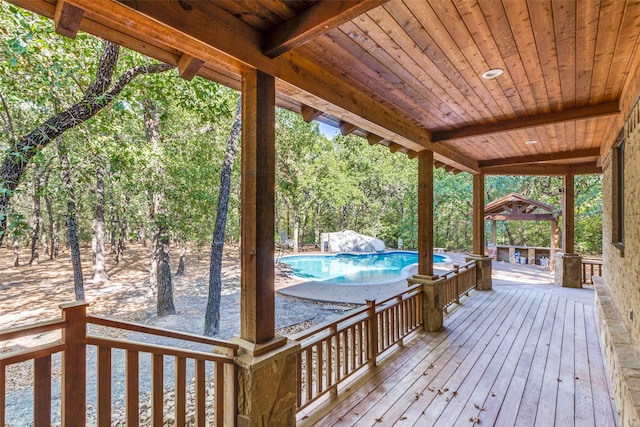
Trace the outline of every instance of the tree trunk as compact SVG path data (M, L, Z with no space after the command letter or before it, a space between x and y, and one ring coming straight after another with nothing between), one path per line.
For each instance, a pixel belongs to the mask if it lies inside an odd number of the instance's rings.
M117 222L116 217L116 208L111 203L110 214L110 251L111 255L116 254L116 227Z
M8 207L11 198L32 158L42 149L66 131L86 121L104 108L136 77L143 74L157 73L166 71L175 67L165 64L154 64L134 67L125 71L112 86L113 71L118 63L119 46L113 43L105 41L103 51L94 80L90 84L81 100L64 111L58 112L36 128L11 144L8 154L4 156L0 169L0 180L7 191L0 194L0 245L6 232ZM14 152L20 156L13 156Z
M209 289L207 305L205 313L204 334L210 336L218 334L220 329L220 309L222 280L221 275L222 259L230 190L231 186L231 174L237 151L241 127L242 109L241 99L239 97L234 119L228 140L223 166L221 170L219 196L211 248L210 266Z
M298 253L299 249L299 236L300 222L300 218L297 212L294 215L294 219L293 240L293 251L294 253Z
M182 238L180 240L180 244L181 248L180 253L178 266L176 271L176 275L184 275L185 273L185 259L187 246L186 241L186 239Z
M162 181L161 177L165 174L162 166L159 125L160 127L159 116L155 105L151 100L147 99L143 102L145 127L148 142L151 144L152 154L151 164L154 177L151 212L150 218L154 228L152 257L150 268L150 284L157 289L157 316L163 316L176 313L173 298L173 288L170 267L169 246L170 232L166 202L163 189L159 188L158 183Z
M38 264L39 262L39 252L38 254L40 235L40 227L42 223L40 191L41 185L41 172L40 168L37 164L34 169L33 188L32 203L33 209L32 224L31 247L31 256L29 261L29 265Z
M95 189L96 201L95 211L92 226L92 248L93 270L92 280L98 282L103 282L109 279L106 272L105 255L105 227L104 204L104 178L105 170L102 164L98 163L96 170L96 185Z
M13 266L15 267L19 267L20 263L19 262L19 239L18 237L14 235L13 238L13 245L12 243L13 251Z
M79 243L77 232L76 211L76 203L67 149L63 140L59 138L58 143L58 154L60 159L62 183L67 193L67 218L68 236L71 260L73 268L74 282L74 290L77 302L85 299L83 281Z

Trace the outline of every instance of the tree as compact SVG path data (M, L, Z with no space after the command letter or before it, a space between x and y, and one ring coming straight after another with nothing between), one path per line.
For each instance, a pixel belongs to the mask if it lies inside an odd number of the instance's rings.
M112 102L115 97L138 75L160 73L174 68L167 64L152 64L135 66L127 70L112 84L112 79L119 55L119 46L113 43L105 41L95 78L84 93L82 99L63 111L56 113L41 124L21 137L11 137L9 143L10 149L5 155L0 167L0 245L7 227L7 214L10 201L28 165L34 156L64 132L88 120ZM8 124L12 122L8 107L5 103L5 112ZM16 134L14 127L9 125L11 136Z
M220 310L222 279L221 274L222 260L230 192L231 188L231 174L234 164L239 141L241 128L242 108L241 98L239 97L237 103L236 111L233 124L228 139L226 153L220 175L220 181L218 203L211 247L209 279L209 287L207 305L205 313L204 334L210 336L218 334L220 326Z

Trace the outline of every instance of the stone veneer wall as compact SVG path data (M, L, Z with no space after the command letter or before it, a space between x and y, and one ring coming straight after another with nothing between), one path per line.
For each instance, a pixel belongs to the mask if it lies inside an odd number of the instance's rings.
M626 360L623 365L640 367L639 348L640 350L640 125L640 107L636 103L625 125L625 175L624 179L625 225L625 246L623 251L614 244L614 208L617 197L615 183L614 152L610 151L606 156L603 163L603 255L604 265L603 278L610 295L607 302L601 291L596 293L596 303L599 308L599 322L617 407L620 412L623 425L629 425L630 420L639 420L637 411L640 400L640 370L630 370L621 366L620 359ZM625 401L623 390L638 389L633 402ZM609 307L605 311L601 310L603 306Z

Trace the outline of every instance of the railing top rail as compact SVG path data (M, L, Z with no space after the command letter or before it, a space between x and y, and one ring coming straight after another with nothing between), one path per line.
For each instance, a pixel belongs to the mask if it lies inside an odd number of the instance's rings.
M92 324L121 329L148 334L162 336L187 341L238 350L240 348L237 344L222 340L215 339L199 335L179 332L161 328L147 326L131 322L127 322L94 315L87 315L87 322Z
M422 284L415 284L408 287L408 288L401 292L384 300L380 301L376 301L376 306L381 306L386 304L389 302L395 301L400 296L404 296L413 292L418 289L422 289Z
M475 259L468 262L460 265L456 268L450 270L440 275L439 276L439 277L447 279L449 275L455 275L456 273L465 272L463 271L472 268L470 267L475 267L476 263Z
M66 344L59 340L49 343L40 345L33 347L21 349L13 352L0 354L0 368L4 368L4 366L22 362L54 354L64 350L66 350Z
M1 332L0 333L0 341L4 341L22 337L35 334L47 332L63 328L67 326L67 321L60 318L56 319L50 319L27 325L8 328Z
M587 259L583 258L582 260L582 264L586 264L601 265L603 264L603 260L601 259Z

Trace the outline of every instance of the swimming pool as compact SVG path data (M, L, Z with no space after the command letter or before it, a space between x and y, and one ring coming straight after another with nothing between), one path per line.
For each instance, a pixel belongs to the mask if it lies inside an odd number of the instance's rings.
M408 276L408 273L403 274L403 270L419 261L417 252L399 251L382 253L367 254L344 253L332 255L292 255L282 257L280 261L292 267L294 275L299 278L338 284L377 284L396 281ZM434 263L440 263L448 261L446 256L434 254L433 259Z

